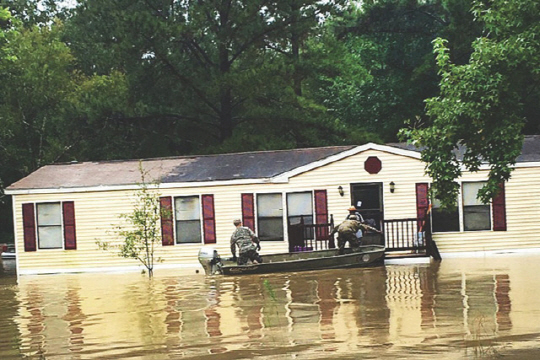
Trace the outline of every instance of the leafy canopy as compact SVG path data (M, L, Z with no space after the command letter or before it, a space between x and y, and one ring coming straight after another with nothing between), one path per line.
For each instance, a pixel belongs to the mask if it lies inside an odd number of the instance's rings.
M468 63L461 65L452 64L447 40L439 38L434 41L434 51L441 79L439 84L440 95L426 100L427 114L431 120L430 126L422 129L405 130L404 134L410 137L416 145L424 147L421 159L427 163L426 171L434 180L433 188L436 197L446 206L453 204L460 188L455 180L462 174L462 168L475 172L485 163L490 167L488 182L479 193L480 199L486 203L498 193L499 185L510 178L513 165L521 152L525 122L524 103L534 98L538 102L540 78L540 3L536 0L505 1L501 0L478 0L473 3L472 11L477 21L482 22L486 34L473 42L473 52ZM457 151L461 146L466 149L460 159Z

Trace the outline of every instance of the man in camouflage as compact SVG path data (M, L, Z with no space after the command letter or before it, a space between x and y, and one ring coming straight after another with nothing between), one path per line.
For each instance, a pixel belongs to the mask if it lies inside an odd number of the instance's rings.
M358 248L360 244L356 234L359 230L366 231L373 231L378 233L382 233L380 231L370 226L359 221L357 216L351 215L348 219L344 221L332 230L329 237L333 237L336 232L338 233L338 242L339 254L343 254L345 245L348 241L351 248Z
M234 260L237 260L238 265L245 265L250 261L255 264L263 262L260 256L256 251L261 249L259 240L255 233L250 228L242 226L242 220L234 220L234 225L236 226L236 230L232 234L230 243L232 255ZM239 254L238 259L236 256L236 247L239 247Z

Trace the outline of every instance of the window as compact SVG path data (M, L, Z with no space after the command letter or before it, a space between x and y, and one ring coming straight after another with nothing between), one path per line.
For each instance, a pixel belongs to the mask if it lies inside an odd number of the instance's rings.
M434 232L447 232L458 231L460 230L458 205L457 201L452 208L448 209L442 208L439 200L433 198L432 203L432 227Z
M273 194L261 194L257 195L257 233L260 240L268 240L272 241L283 240L284 236L283 229L283 216L282 195L278 193Z
M471 182L462 184L463 212L464 231L491 230L491 217L490 204L484 204L477 198L478 192L485 184L484 182Z
M312 196L312 192L305 192L301 193L291 193L287 194L287 204L288 216L289 224L299 224L302 218L305 224L313 224Z
M312 196L312 192L304 192L302 193L291 193L287 194L287 202L288 220L291 225L295 224L299 224L303 220L303 224L313 224ZM312 228L307 228L305 235L309 238L313 238L314 236Z
M175 198L175 210L176 232L176 243L201 243L201 231L200 208L199 196L192 196L190 197L179 197Z
M456 202L455 206L450 209L443 209L438 200L432 198L432 227L434 232L468 231L491 230L491 205L482 203L477 197L479 191L485 184L485 182L463 182L461 188L461 206ZM463 222L463 229L460 228L460 215L462 216Z
M39 249L58 249L63 247L62 226L61 203L41 203L37 205L37 223L38 245Z
M75 211L75 205L73 201L65 201L63 202L39 203L22 203L22 210L23 229L24 249L25 252L32 252L38 249L50 249L73 250L77 250Z

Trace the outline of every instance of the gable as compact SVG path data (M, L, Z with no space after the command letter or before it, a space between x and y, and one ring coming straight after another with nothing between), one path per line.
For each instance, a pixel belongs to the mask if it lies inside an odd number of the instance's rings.
M386 145L380 145L372 143L369 143L364 145L355 147L349 150L340 153L328 158L299 167L283 174L275 178L273 182L287 182L289 178L305 173L326 165L369 151L374 151L386 153L413 159L417 159L420 160L420 152Z

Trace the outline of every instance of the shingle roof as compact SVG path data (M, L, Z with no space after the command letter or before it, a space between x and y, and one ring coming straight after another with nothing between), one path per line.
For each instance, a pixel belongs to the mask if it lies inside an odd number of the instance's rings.
M521 156L520 154L516 160L517 163L531 162L540 162L540 135L528 135L524 137ZM392 143L386 145L406 150L420 152L422 148L418 148L411 144L403 143ZM462 160L465 149L464 147L459 147L456 151L458 160Z
M88 162L47 165L9 186L6 190L18 190L72 188L127 185L136 184L141 181L141 175L139 169L140 160L144 170L148 173L147 180L159 179L161 184L172 183L237 180L244 179L261 179L270 178L354 148L356 146L335 146L328 147L287 150L196 156L189 156L136 160Z
M8 187L7 191L46 189L60 189L135 185L141 181L141 175L139 169L140 160L144 169L148 173L147 180L159 179L161 184L236 180L251 179L269 179L277 176L356 148L356 146L335 146L327 147L272 151L266 151L226 154L197 156L189 156L136 160L127 160L55 164L45 166L39 169ZM517 163L532 162L540 162L540 135L525 136L522 153L517 159ZM418 148L406 143L395 143L385 145L390 149L396 149L420 152ZM458 149L458 153L463 154L462 149Z
M515 160L518 162L536 162L540 161L540 135L532 135L528 136L525 136L521 155Z

